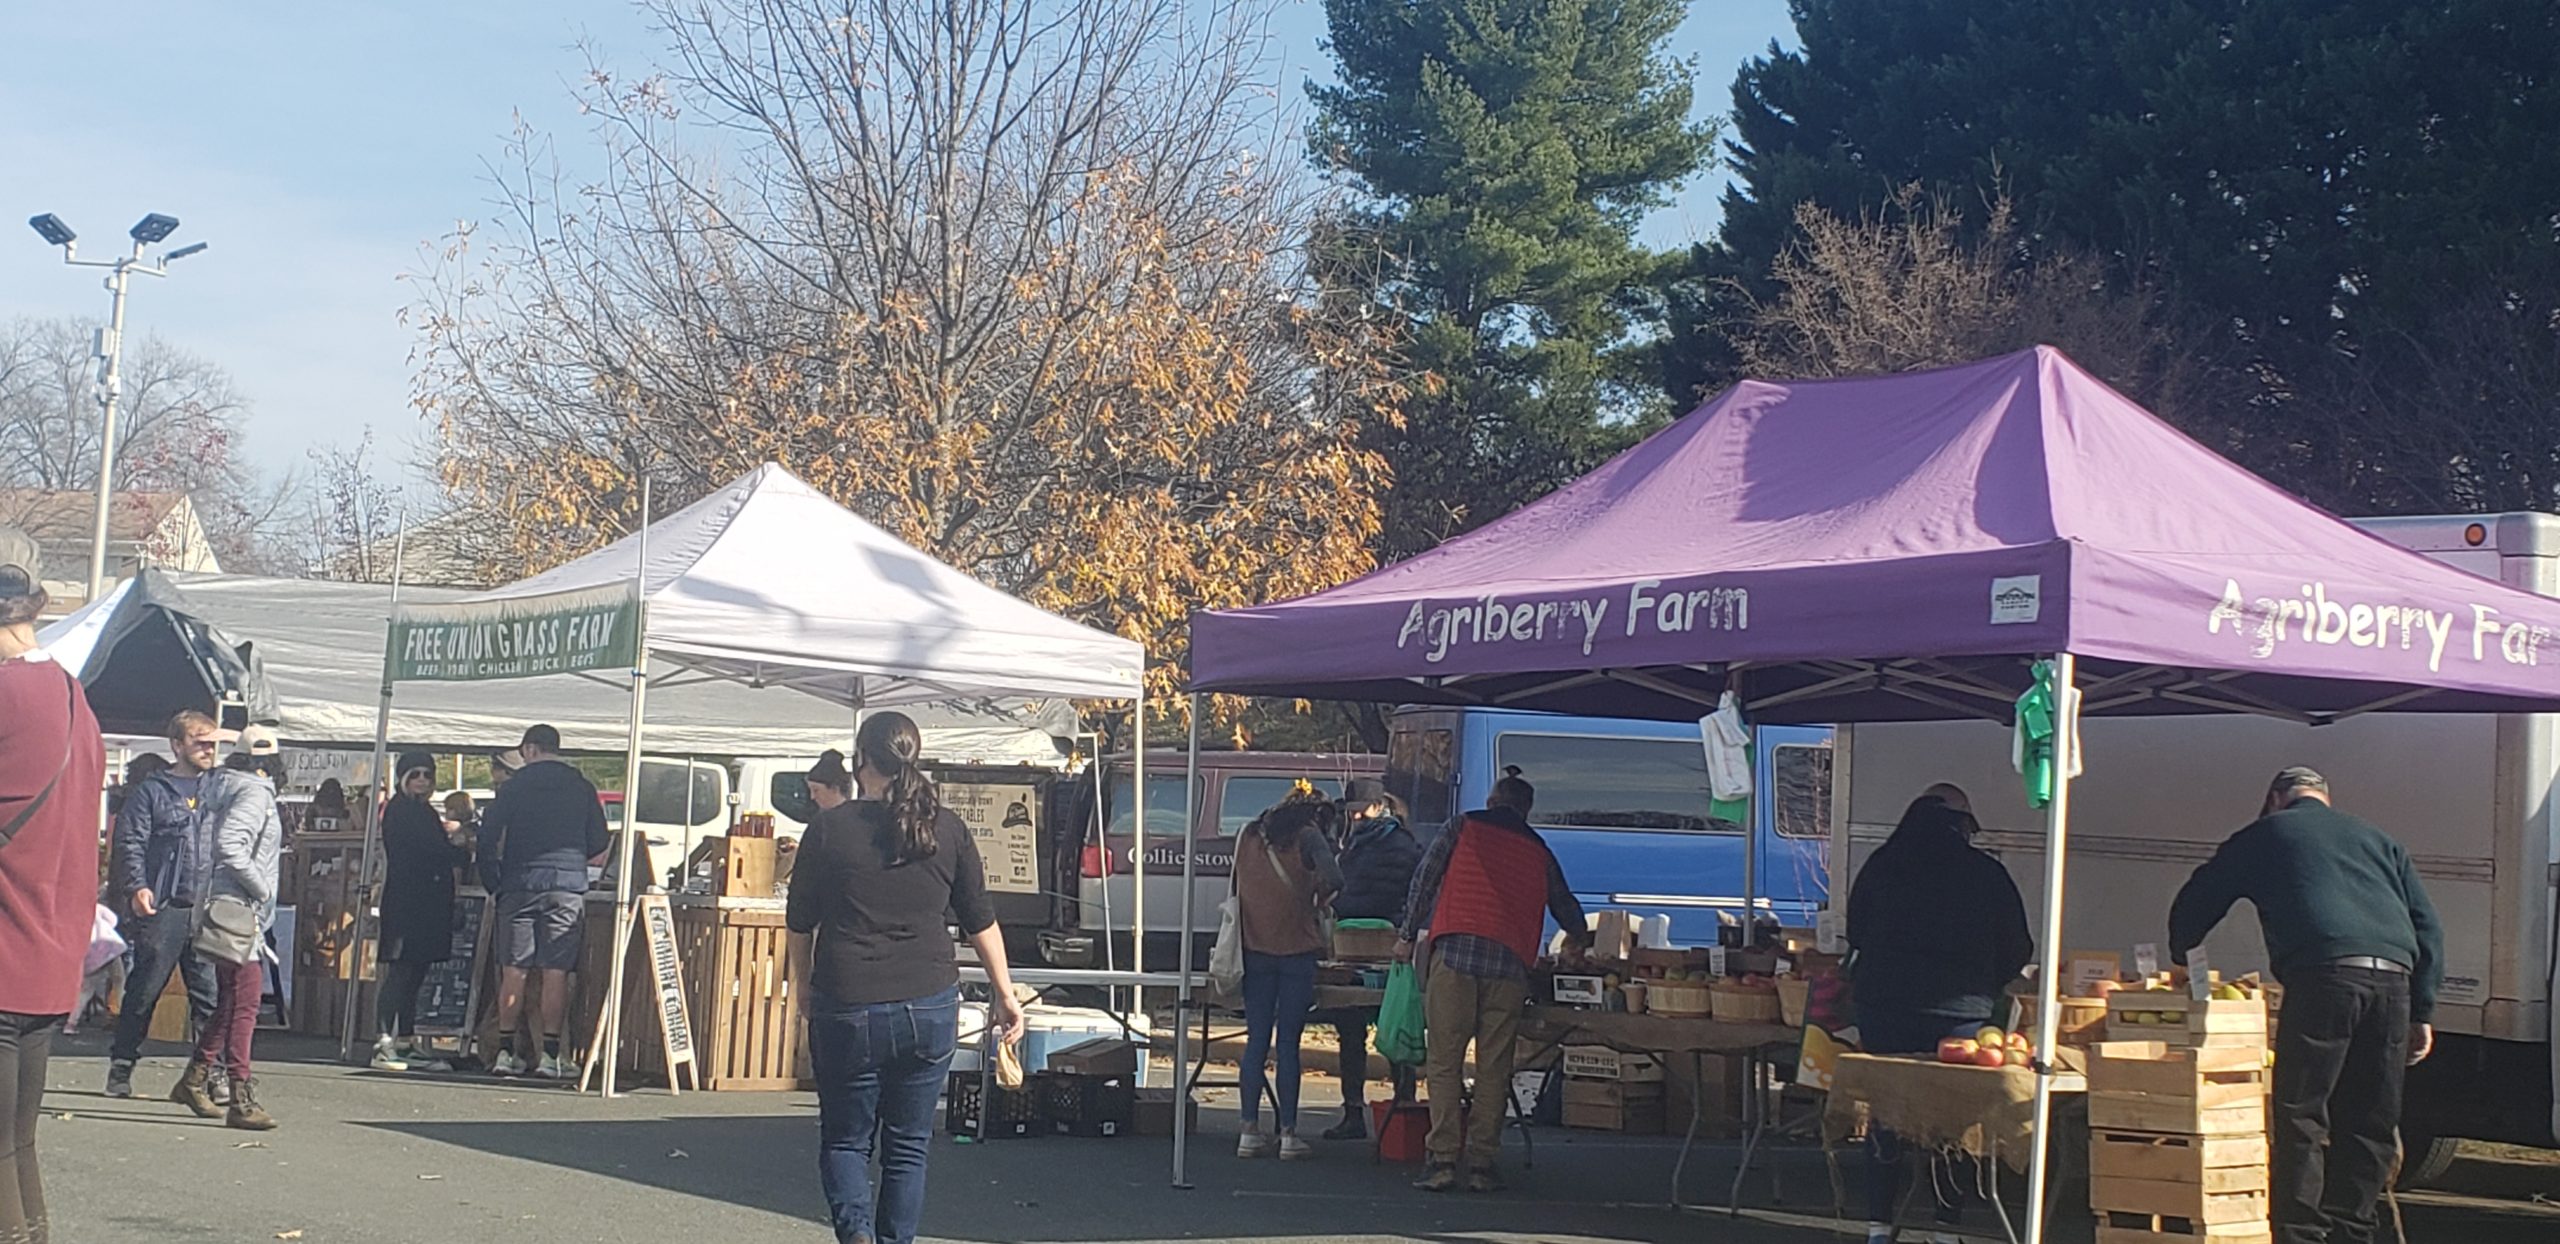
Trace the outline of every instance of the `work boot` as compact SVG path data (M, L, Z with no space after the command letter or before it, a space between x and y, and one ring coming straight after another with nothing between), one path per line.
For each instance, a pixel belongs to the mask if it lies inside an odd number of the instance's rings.
M135 1064L130 1060L116 1059L111 1061L104 1091L105 1096L116 1099L131 1099L134 1095L132 1077Z
M209 1069L207 1093L216 1106L228 1107L231 1103L231 1088L229 1074L224 1066L217 1064Z
M211 1066L201 1061L190 1061L183 1075L170 1091L169 1100L186 1107L199 1118L210 1119L222 1116L223 1112L209 1094Z
M274 1130L277 1126L277 1121L256 1103L252 1081L244 1078L232 1081L232 1100L226 1116L226 1126L235 1129L257 1131Z
M1465 1185L1466 1191L1473 1193L1498 1193L1508 1189L1507 1183L1496 1168L1490 1167L1476 1168L1468 1175Z
M1423 1177L1415 1181L1412 1186L1421 1191L1436 1193L1447 1192L1459 1186L1459 1176L1454 1164L1432 1163Z

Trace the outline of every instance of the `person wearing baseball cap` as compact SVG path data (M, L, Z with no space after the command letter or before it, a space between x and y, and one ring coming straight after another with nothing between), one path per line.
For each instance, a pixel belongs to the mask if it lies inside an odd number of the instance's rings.
M491 1066L500 1075L530 1074L540 1079L577 1080L576 1056L562 1053L569 975L579 964L589 866L601 863L612 844L598 791L584 775L560 758L562 738L552 725L533 725L526 730L518 750L526 764L498 792L483 816L479 868L497 903L503 959L498 1010L499 1045ZM525 1018L528 979L540 972L540 1048L529 1057L519 1050L520 1025Z
M0 1127L12 1128L0 1150L0 1240L41 1240L49 1235L49 1217L42 1197L35 1134L54 1030L79 1001L98 883L96 840L106 768L100 730L79 682L37 646L34 623L47 604L35 542L16 528L0 527Z
M2242 898L2256 906L2271 967L2285 989L2283 1022L2277 1033L2272 1109L2271 1216L2279 1244L2377 1238L2377 1203L2396 1170L2405 1068L2425 1059L2433 1047L2432 1017L2443 976L2443 929L2407 849L2373 825L2335 809L2328 779L2310 768L2288 767L2271 781L2260 818L2225 841L2180 890L2169 915L2171 950L2181 964Z

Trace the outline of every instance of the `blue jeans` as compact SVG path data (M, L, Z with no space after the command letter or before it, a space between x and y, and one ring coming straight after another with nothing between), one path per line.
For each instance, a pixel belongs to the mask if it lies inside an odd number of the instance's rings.
M838 1241L875 1241L879 1244L908 1244L915 1239L923 1209L935 1106L946 1081L957 1041L959 996L956 986L922 998L884 1004L844 1005L813 996L809 1013L811 1054L820 1108L820 1176ZM875 1200L870 1171L876 1150L881 1173Z
M1240 1075L1241 1117L1248 1130L1258 1123L1265 1082L1265 1060L1276 1062L1276 1127L1287 1132L1296 1128L1301 1082L1301 1035L1314 1000L1317 954L1269 955L1246 951L1243 984L1247 1038Z
M148 917L128 916L119 927L130 948L131 962L123 1000L111 1044L111 1060L131 1062L138 1059L156 1006L173 972L182 975L195 1029L201 1031L211 1023L219 992L214 965L191 949L194 928L192 908L173 908Z
M1873 1054L1934 1054L1941 1038L1972 1036L1990 1022L1988 1015L1969 1017L1860 1007L1857 1012L1861 1050ZM1870 1128L1865 1163L1869 1223L1895 1222L1906 1176L1901 1139L1888 1129ZM1975 1164L1969 1159L1953 1154L1928 1158L1936 1223L1949 1228L1958 1224L1972 1185Z

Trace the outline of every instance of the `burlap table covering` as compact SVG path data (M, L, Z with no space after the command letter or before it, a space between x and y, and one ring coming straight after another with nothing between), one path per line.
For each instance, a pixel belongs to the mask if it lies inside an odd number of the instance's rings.
M1931 1149L1955 1149L1979 1159L1996 1151L2011 1168L2024 1169L2033 1129L2034 1073L2023 1067L1990 1068L1940 1063L1920 1056L1840 1055L1824 1114L1825 1143L1837 1144L1877 1125L1892 1130L1907 1143Z

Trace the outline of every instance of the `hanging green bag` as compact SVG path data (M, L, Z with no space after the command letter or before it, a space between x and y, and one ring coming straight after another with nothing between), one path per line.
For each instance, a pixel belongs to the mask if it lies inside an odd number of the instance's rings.
M1389 969L1377 1026L1377 1046L1382 1056L1392 1063L1410 1067L1422 1066L1426 1055L1425 1008L1423 994L1412 966L1407 963L1395 963Z

